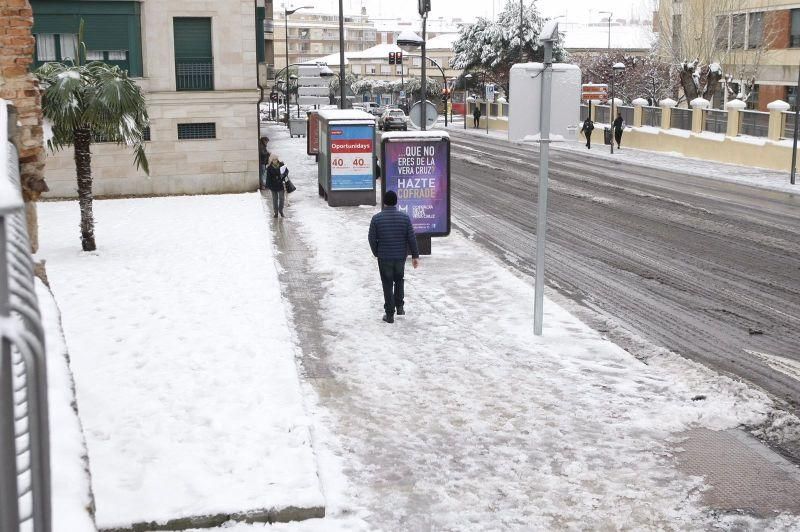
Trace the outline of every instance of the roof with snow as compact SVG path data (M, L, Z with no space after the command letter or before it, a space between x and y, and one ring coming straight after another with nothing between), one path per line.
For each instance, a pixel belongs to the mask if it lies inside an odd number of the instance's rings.
M458 39L459 35L458 33L448 33L427 40L427 44L426 46L427 50L453 50L453 43Z
M603 50L609 48L609 26L591 26L567 24L560 27L564 34L563 46L567 51L588 50ZM612 25L610 32L612 49L621 50L649 50L655 39L655 35L649 27L630 25L632 26Z

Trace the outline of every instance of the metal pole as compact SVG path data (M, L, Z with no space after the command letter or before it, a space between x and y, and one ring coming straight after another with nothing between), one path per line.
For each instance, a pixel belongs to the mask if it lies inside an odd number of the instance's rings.
M343 0L339 0L338 8L339 8L339 56L340 61L339 75L340 79L339 83L340 87L340 109L345 109L345 96L346 94L344 84L345 86L345 70L344 27Z
M544 44L544 58L540 112L540 156L538 193L536 263L535 280L534 327L534 335L542 336L543 314L543 302L545 259L545 245L548 181L550 112L551 98L552 70L552 41L546 40Z
M463 104L464 104L463 110L464 122L464 129L467 130L467 112L468 108L467 95L467 83L466 72L463 73L464 85L464 100Z
M613 124L614 114L613 115L614 110L615 98L614 87L615 75L616 71L612 68L612 81L611 88L612 86L611 97L610 113L609 120L610 124ZM610 144L611 150L611 154L615 153L614 152L613 143L614 145L613 130L612 126L611 131L612 136Z
M426 64L426 31L427 11L422 16L422 40L421 51L422 55L421 66L421 81L422 85L421 90L421 130L424 131L428 128L426 127L427 115L427 87Z
M288 41L288 10L284 9L285 14L284 18L285 24L285 50L286 66L285 79L286 85L284 102L286 110L287 120L286 125L289 126L289 66Z
M796 158L797 152L798 130L798 119L800 116L800 65L798 68L798 81L795 94L795 117L793 137L792 162L791 167L790 184L796 184Z
M524 62L524 55L523 36L524 32L523 28L524 14L524 0L520 0L520 20L519 27L520 49L520 62Z
M14 389L12 377L14 369L11 359L11 344L4 337L0 337L0 531L13 531L18 530L19 520L18 502L15 434ZM8 297L9 292L8 277L8 270L6 260L6 221L4 216L0 214L0 318L7 318L10 312ZM8 146L2 145L0 149L6 150Z

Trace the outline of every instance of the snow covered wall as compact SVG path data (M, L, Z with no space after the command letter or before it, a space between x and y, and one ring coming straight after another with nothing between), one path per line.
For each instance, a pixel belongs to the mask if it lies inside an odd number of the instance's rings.
M543 63L522 63L514 65L511 69L510 80L509 134L509 140L521 140L528 135L537 135L539 131ZM579 111L581 84L581 71L576 65L558 63L553 65L550 132L551 137L556 135L574 137L574 132L567 131L568 126L576 126L579 122Z

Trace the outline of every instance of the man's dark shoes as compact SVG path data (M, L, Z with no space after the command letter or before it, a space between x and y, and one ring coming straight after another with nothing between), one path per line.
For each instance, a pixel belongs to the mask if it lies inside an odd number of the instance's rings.
M389 323L394 323L394 314L391 314L387 313L382 318L384 322Z
M397 309L397 315L405 315L405 312L403 306L398 306Z

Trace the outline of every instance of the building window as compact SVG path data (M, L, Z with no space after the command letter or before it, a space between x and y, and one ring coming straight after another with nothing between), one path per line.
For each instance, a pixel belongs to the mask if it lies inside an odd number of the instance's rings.
M791 12L790 47L800 47L800 9L792 9Z
M77 53L77 34L49 34L41 33L35 34L36 46L36 55L35 60L37 64L54 61L75 61Z
M420 67L421 65L421 58L419 57L416 57L412 58L412 65L416 67Z
M761 12L748 13L748 38L747 40L748 44L747 48L752 49L760 47L762 45L764 22L764 12Z
M745 42L746 14L734 14L731 18L731 41L730 45L731 49L740 49L744 48Z
M403 66L401 65L396 67L396 71L395 74L398 75L402 75L403 73Z
M143 140L146 141L150 141L151 139L151 131L150 126L146 126L144 130L143 131Z
M786 102L790 104L792 111L795 111L797 103L797 86L788 86L786 92Z
M214 76L211 29L211 19L204 17L175 17L173 21L176 77L176 90L180 91L189 90L214 90L213 80Z
M351 72L354 74L361 74L362 72L362 66L360 65L351 65Z
M381 75L391 75L391 66L389 65L381 65Z
M729 47L729 37L730 17L726 15L716 17L715 39L717 51L727 51Z
M376 69L375 65L368 65L366 66L367 74L376 74Z
M204 139L216 139L216 123L190 123L188 124L178 124L178 139L181 140Z

